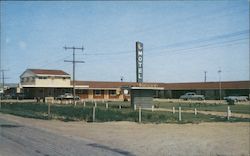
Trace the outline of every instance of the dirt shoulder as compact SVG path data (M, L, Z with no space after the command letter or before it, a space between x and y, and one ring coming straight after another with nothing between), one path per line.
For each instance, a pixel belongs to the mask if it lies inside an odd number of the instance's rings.
M249 148L250 146L249 140L250 136L250 123L212 123L190 124L139 124L132 122L117 122L97 123L75 122L64 122L56 120L52 120L50 121L19 117L0 113L0 118L1 118L25 125L34 127L59 134L72 137L88 139L110 147L123 149L139 155L178 155L182 156L193 155L243 155L248 156L250 152Z

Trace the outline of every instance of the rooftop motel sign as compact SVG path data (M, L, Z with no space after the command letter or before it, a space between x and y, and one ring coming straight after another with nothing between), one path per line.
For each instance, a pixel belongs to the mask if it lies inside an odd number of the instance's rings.
M136 42L136 81L140 83L144 82L143 81L143 44L140 42Z

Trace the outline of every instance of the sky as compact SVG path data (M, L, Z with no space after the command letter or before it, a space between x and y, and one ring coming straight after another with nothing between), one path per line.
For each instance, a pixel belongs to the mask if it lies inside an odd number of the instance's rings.
M221 70L221 81L228 81L249 80L249 0L227 1L221 0L218 1L105 1L1 1L1 69L8 69L5 73L7 83L19 83L19 77L27 68L50 69L60 69L72 74L72 63L64 62L64 60L72 60L72 50L63 50L64 46L84 47L84 51L76 50L76 60L85 61L85 63L76 65L76 80L105 81L120 81L121 75L124 81L132 82L136 81L136 68L135 41L141 41L144 46L143 75L144 82L203 82L206 70L207 81L219 81L219 75L218 70Z

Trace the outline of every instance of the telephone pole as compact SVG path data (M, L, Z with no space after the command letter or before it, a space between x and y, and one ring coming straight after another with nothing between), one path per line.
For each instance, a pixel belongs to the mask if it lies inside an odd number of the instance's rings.
M4 89L5 83L5 79L9 79L6 77L5 76L5 71L9 71L5 69L1 69L0 71L2 75L2 83L3 93L4 95Z
M122 83L124 78L122 75L120 79L121 81Z
M207 78L207 71L204 71L205 76L204 74L205 78L204 76L204 82L206 82Z
M72 49L73 51L73 60L64 60L64 62L69 62L73 63L73 98L74 106L76 106L75 93L75 64L78 63L84 63L84 61L76 61L75 58L75 50L82 50L83 52L84 48L83 47L79 48L81 47L76 47L72 46L74 47L69 47L65 46L64 48L65 50Z
M5 83L5 79L9 79L7 78L6 78L4 73L6 73L4 72L9 70L1 69L0 70L0 74L1 72L0 76L2 73L2 92L0 96L0 110L1 108L2 97L4 94L4 89Z
M219 94L220 104L221 102L221 74L222 70L220 69L218 70L219 78Z

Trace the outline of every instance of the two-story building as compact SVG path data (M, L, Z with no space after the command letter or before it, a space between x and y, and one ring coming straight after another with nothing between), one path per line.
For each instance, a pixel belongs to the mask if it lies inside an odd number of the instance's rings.
M23 89L23 91L27 98L32 98L39 97L41 98L49 96L56 96L65 92L71 92L71 79L69 74L61 70L54 70L34 69L26 69L20 77L20 82Z

